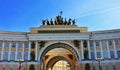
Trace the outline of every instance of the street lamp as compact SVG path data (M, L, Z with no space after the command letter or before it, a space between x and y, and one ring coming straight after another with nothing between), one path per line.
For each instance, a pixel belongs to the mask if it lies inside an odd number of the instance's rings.
M99 63L99 70L101 70L100 61L101 63L102 58L98 58L96 59Z
M19 59L19 60L16 61L19 62L20 67L19 65L18 70L21 70L21 62L25 62L24 61L23 59Z

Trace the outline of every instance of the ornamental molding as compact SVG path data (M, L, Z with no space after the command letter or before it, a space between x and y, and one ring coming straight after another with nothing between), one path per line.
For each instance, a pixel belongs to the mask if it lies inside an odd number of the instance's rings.
M0 40L5 40L18 41L27 41L26 35L21 35L17 34L19 35L13 34L0 34Z
M99 40L104 39L109 39L120 38L120 33L106 33L104 34L93 34L91 37L91 39Z
M51 34L53 33L50 34L48 33L44 34L28 34L29 40L78 40L82 39L80 40L84 39L82 40L89 39L89 34L85 33L87 34L79 33L65 33L67 34L63 33L57 33L59 34L55 33Z

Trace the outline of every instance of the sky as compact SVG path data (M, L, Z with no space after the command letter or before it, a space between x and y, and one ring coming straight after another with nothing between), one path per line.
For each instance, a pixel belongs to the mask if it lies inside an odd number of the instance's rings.
M76 19L76 25L78 25L80 27L85 26L86 28L87 26L89 31L106 30L116 29L120 29L120 0L0 0L0 32L1 30L4 31L21 32L28 32L30 31L30 27L38 27L40 26L43 19L47 19L54 18L58 15L60 11L63 11L62 17Z

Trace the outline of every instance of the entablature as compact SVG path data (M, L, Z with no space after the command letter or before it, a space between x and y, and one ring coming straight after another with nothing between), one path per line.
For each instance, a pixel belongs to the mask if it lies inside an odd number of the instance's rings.
M4 40L17 41L27 41L27 35L23 35L15 34L0 34L0 40Z
M89 39L89 33L45 33L43 34L28 34L29 40L81 40L79 39L83 40L81 39L85 40L83 39Z

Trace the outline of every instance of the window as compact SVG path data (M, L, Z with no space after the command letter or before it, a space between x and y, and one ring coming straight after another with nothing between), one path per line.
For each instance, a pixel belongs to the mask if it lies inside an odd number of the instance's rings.
M101 53L99 52L97 52L97 58L101 58Z
M112 41L108 41L110 47L111 45L112 47Z
M28 60L28 52L24 52L24 60Z
M108 56L107 51L108 50L103 50L103 57L106 58L108 57L107 54Z
M15 60L15 53L13 52L11 52L10 60Z
M16 47L16 43L14 42L12 42L12 48L15 48Z
M90 41L90 47L93 47L93 43L94 42Z
M22 59L22 53L20 52L18 52L17 57L18 61L20 59Z
M8 52L4 52L3 56L3 60L8 60Z
M25 48L28 48L29 46L29 42L26 42L25 44Z
M118 46L119 45L119 41L117 40L115 40L115 45Z
M120 50L117 50L117 55L119 59L120 57Z
M110 51L111 58L115 58L115 56L114 51Z
M93 51L91 51L91 58L94 59L95 59L95 55Z
M11 68L10 66L10 70L13 70L12 66Z
M106 41L102 41L102 46L106 46L106 44L107 46Z
M0 40L0 48L2 48L2 42Z
M18 44L18 48L22 48L22 42L19 42Z
M96 42L96 46L99 46L99 42Z
M3 66L2 70L6 70L5 66L4 68Z
M27 70L25 67L24 70Z
M9 46L9 42L6 41L5 43L5 47L8 48Z
M109 65L106 65L106 70L109 70Z
M0 60L1 58L1 51L0 53Z
M116 65L113 64L113 70L116 70Z

